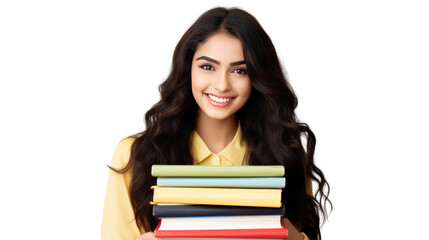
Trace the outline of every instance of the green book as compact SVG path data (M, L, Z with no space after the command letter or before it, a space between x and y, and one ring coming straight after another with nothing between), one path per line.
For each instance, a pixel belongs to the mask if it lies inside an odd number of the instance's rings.
M223 166L201 165L152 165L152 176L157 177L282 177L285 173L283 165L275 165L241 166Z

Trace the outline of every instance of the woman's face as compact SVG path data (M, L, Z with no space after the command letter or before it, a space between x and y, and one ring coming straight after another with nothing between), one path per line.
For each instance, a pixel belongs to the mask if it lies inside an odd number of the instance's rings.
M211 36L199 45L194 55L191 70L191 78L193 95L199 107L200 114L204 114L213 119L222 120L234 117L235 113L246 103L249 98L251 91L251 83L247 73L243 52L242 45L239 39L225 32L220 32Z

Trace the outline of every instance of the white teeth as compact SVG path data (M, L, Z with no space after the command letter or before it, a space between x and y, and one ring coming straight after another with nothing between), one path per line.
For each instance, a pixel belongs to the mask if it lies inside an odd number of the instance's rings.
M227 102L231 100L233 98L221 98L213 96L209 94L206 95L210 96L208 97L214 101L221 103Z

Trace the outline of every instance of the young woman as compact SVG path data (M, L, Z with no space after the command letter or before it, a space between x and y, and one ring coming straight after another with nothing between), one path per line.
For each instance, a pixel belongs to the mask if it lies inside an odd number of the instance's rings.
M206 12L191 26L178 43L174 53L171 73L160 86L161 100L146 113L146 130L140 133L122 140L116 149L111 164L113 170L109 176L102 223L102 239L155 239L152 233L159 221L151 215L152 185L156 185L156 179L151 176L151 165L157 164L252 165L285 165L287 185L282 194L282 200L287 212L282 220L289 231L288 239L320 239L320 213L323 219L326 217L326 203L330 203L328 198L329 186L321 170L315 166L313 159L315 144L315 136L307 125L298 121L294 112L297 105L297 99L284 74L272 42L255 18L243 10L237 9L214 8ZM317 185L316 198L312 194L312 180ZM301 137L308 143L303 147ZM326 186L327 194L323 191Z

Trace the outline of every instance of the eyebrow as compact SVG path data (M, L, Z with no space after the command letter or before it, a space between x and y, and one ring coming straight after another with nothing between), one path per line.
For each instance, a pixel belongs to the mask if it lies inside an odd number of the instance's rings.
M206 56L202 56L196 59L197 60L202 60L200 59L206 60L210 62L212 62L218 65L220 64L220 61L216 60ZM230 66L235 66L243 64L246 64L245 60L241 60L243 61L238 61L230 63Z

